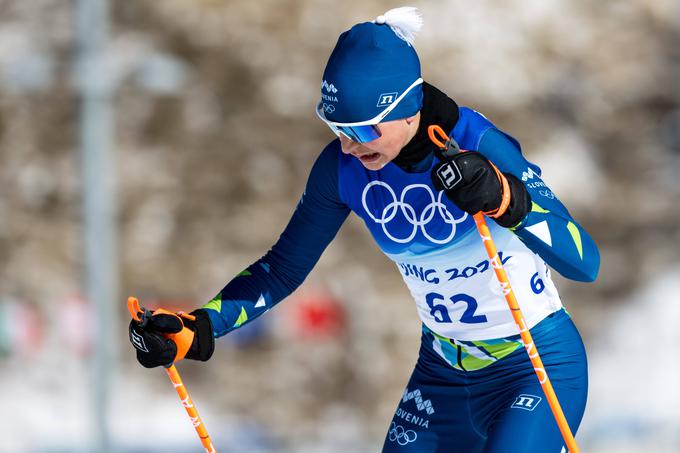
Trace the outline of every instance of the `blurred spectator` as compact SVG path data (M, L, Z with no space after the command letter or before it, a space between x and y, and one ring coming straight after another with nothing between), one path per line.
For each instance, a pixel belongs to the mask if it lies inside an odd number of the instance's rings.
M312 288L306 287L290 297L291 301L286 302L289 307L287 320L290 324L294 337L298 339L315 342L320 341L336 340L342 338L346 332L347 324L347 314L344 305L339 301L327 290L319 288Z
M22 302L9 298L1 298L0 303L0 355L14 357L23 360L30 360L36 358L41 349L45 333L45 323L40 311L40 307L37 303Z

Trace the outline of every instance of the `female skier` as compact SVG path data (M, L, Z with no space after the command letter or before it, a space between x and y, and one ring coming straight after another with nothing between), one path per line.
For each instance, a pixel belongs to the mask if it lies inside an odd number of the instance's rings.
M337 136L319 155L310 173L306 188L285 230L267 254L232 279L213 300L193 312L195 322L166 313L157 313L143 326L133 320L129 333L140 363L150 368L186 358L207 361L215 348L213 340L251 321L293 292L306 278L351 211L361 217L382 251L396 264L415 301L422 323L422 339L418 360L389 427L382 452L515 452L558 453L567 451L477 231L472 215L481 211L491 218L488 225L526 320L571 429L575 433L583 416L587 394L587 365L583 343L552 282L548 265L567 278L593 282L599 270L599 254L593 241L541 179L541 168L523 158L519 143L473 109L459 106L439 89L423 81L413 39L423 24L416 9L407 7L389 11L372 22L360 23L340 35L323 74L317 114ZM429 125L438 125L466 151L441 161L427 133ZM442 167L452 162L460 171L459 184L449 188ZM192 340L180 345L162 335L188 329Z

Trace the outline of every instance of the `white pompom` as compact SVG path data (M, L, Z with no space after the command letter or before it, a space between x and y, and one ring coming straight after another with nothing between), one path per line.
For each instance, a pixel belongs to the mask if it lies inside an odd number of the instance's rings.
M381 25L385 23L386 21L386 19L384 15L381 15L376 18L375 23Z
M417 8L408 6L406 7L401 7L389 10L377 18L375 23L382 23L377 21L382 18L386 24L392 29L397 36L405 41L410 45L413 45L415 36L422 28L423 24L423 20L421 15Z

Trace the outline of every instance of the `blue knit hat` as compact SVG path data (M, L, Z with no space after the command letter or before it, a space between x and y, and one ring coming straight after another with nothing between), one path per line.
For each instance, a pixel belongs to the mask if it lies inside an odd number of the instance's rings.
M418 56L413 46L413 38L422 26L422 19L416 8L403 7L391 10L380 16L373 22L366 22L358 24L341 34L329 59L324 72L321 87L321 99L326 119L333 122L346 123L366 121L375 117L387 107L422 75ZM389 121L409 117L421 110L423 95L421 83L410 90L389 115L382 121Z

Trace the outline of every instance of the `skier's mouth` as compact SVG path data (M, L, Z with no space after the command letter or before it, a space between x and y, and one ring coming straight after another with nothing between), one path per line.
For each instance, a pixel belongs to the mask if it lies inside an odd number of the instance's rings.
M376 152L376 153L365 154L360 156L357 156L360 160L363 163L368 164L376 162L380 157L380 154Z

